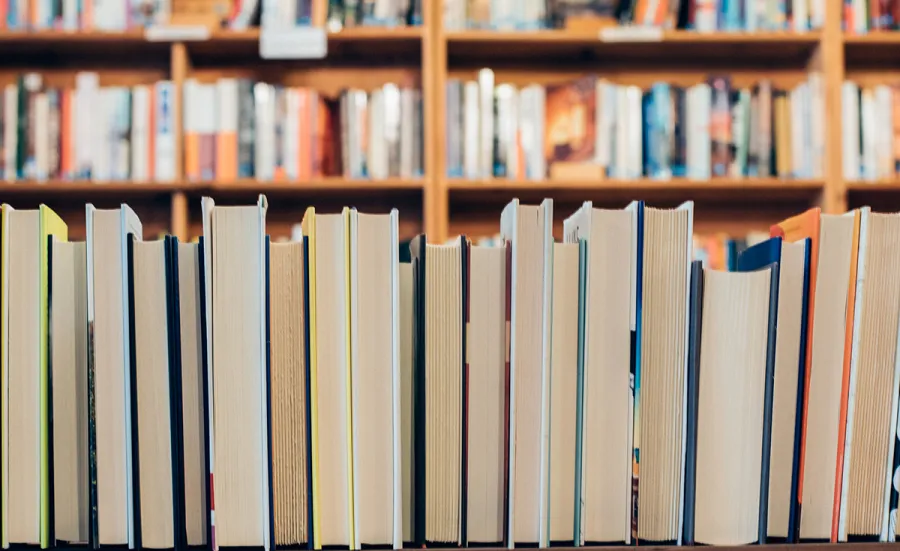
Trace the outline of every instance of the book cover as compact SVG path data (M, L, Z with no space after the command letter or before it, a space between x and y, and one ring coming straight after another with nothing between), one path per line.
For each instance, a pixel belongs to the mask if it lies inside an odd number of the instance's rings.
M703 263L698 260L691 263L690 286L688 364L687 370L686 439L684 509L684 521L682 538L684 545L695 545L694 523L696 492L697 432L697 421L699 402L699 378L703 293Z
M734 145L732 131L731 98L730 81L725 77L712 77L709 82L712 92L712 106L710 118L710 136L712 144L712 176L724 176L728 174L734 159Z
M8 523L8 489L9 485L8 474L9 441L8 426L8 407L9 367L7 343L9 338L9 224L12 207L4 203L0 209L0 260L0 311L0 332L2 336L0 340L0 385L0 419L0 464L0 535L3 549L9 548Z
M632 414L633 429L632 434L632 520L631 524L632 538L637 544L638 538L639 500L638 490L639 486L640 462L640 378L642 321L643 269L644 243L644 201L631 202L627 208L634 214L634 241L631 252L631 264L634 277L634 301L632 305L631 328L631 361L630 370L631 374Z
M572 82L548 86L546 91L545 110L545 154L548 164L556 162L592 162L595 156L596 76L586 76Z

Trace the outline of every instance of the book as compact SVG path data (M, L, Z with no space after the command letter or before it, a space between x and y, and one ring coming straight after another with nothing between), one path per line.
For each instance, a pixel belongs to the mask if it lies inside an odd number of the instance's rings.
M267 271L265 239L266 198L262 195L255 206L219 207L209 197L203 200L204 269L206 305L207 375L210 409L213 420L208 434L211 494L216 498L210 501L214 522L210 538L219 547L250 547L273 548L271 521L272 500L270 471L271 451L269 444L269 364L265 345L267 324L265 302ZM216 485L217 478L229 482Z

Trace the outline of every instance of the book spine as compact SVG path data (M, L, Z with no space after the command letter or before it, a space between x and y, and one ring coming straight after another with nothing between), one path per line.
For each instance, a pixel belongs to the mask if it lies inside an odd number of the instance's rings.
M670 110L671 124L669 163L671 175L674 177L682 177L686 176L687 171L686 167L687 163L686 140L687 127L686 114L686 94L684 88L672 87L670 96L671 104Z
M174 180L176 171L175 162L175 137L174 133L175 119L174 115L175 85L170 81L160 81L155 84L155 99L154 103L155 113L155 148L154 152L155 162L155 180L161 182L170 182Z
M60 89L53 89L48 91L49 122L48 127L49 140L48 142L49 150L48 177L54 179L61 177L61 102L62 94Z
M758 102L759 107L758 116L759 139L758 162L757 174L761 177L767 177L772 175L772 122L773 118L772 99L772 89L771 82L767 80L762 80L759 85Z
M285 100L284 137L283 144L284 152L283 152L285 175L288 180L295 181L299 178L299 156L295 154L299 149L299 126L300 122L299 89L289 88L285 90Z
M215 147L216 151L214 175L217 181L232 181L237 178L238 163L239 85L236 79L227 78L219 80L216 84L216 91L218 102L218 110L216 123L217 131L215 135L216 142Z
M842 85L841 95L842 99L842 165L843 178L849 182L857 181L859 177L860 166L859 159L860 126L859 107L859 87L851 81L845 81ZM895 98L895 109L897 107Z
M493 173L495 121L494 110L494 72L489 69L482 69L478 75L480 126L480 137L479 141L480 147L480 177L485 178L490 177Z
M387 84L383 87L384 95L384 109L386 144L388 150L387 154L388 172L389 176L393 177L397 177L401 176L400 166L401 162L401 102L400 89L394 84Z
M216 178L218 120L219 120L218 91L217 84L207 84L202 86L200 102L201 112L201 118L198 122L200 126L199 132L200 138L200 172L202 180L208 181Z
M414 119L415 111L415 100L413 90L405 87L400 93L401 126L400 131L400 176L404 178L411 178L414 172L414 159L415 123Z
M464 116L462 137L464 141L463 150L463 175L469 179L476 179L480 177L480 149L479 145L481 132L479 116L479 84L474 81L466 81L463 91Z
M273 175L273 179L278 180L283 180L286 178L285 169L285 146L287 129L286 98L286 94L287 90L279 86L273 88L273 133L274 138L273 145L273 156L274 160Z
M30 129L30 138L33 142L28 146L33 149L34 177L37 181L47 181L49 171L49 148L50 144L49 125L49 101L47 92L38 92L33 95L33 115L31 119L36 127Z
M237 178L253 178L255 174L255 156L254 152L255 130L255 111L253 82L242 78L238 83L237 157Z
M201 94L201 84L191 78L183 83L183 100L182 117L184 148L184 177L190 181L197 181L201 178L200 167L200 146L199 123L202 118Z
M133 88L132 96L131 155L131 180L143 182L148 180L148 158L149 124L149 88L145 86L137 86Z

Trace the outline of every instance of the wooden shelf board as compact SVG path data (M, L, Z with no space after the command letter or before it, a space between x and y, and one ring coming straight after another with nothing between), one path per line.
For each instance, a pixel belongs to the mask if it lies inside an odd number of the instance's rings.
M189 183L148 183L123 181L97 182L54 180L43 182L0 182L0 198L4 199L8 197L40 195L57 196L77 196L108 195L119 194L125 197L159 194L192 189L199 187L198 185Z
M847 182L846 186L848 192L860 192L864 193L873 192L893 192L900 193L900 180L880 180L882 181L868 182Z
M381 180L355 179L348 179L337 177L301 181L278 181L268 182L252 180L239 180L231 182L215 182L205 187L202 191L255 193L262 193L275 192L279 193L288 192L302 193L307 192L332 192L336 194L344 192L357 192L422 191L425 184L425 180L417 179L407 179L393 178Z
M383 180L347 179L335 177L299 182L278 181L274 182L266 182L249 179L230 182L184 182L162 183L116 182L99 183L76 181L18 182L0 182L0 201L8 197L37 195L84 196L120 194L124 197L180 192L200 193L211 192L266 193L270 192L286 193L326 192L336 195L346 192L368 191L381 193L395 191L422 191L425 184L424 180L395 178Z
M682 63L689 61L695 65L719 61L730 63L732 67L741 63L777 60L781 66L806 62L820 40L820 33L763 32L755 33L729 32L701 33L682 30L664 31L659 41L602 41L598 34L560 30L498 32L494 31L467 30L445 32L450 65L474 61L497 59L507 59L511 61L542 60L559 64L561 55L567 60L595 61L605 65L627 62L642 61L657 65L677 60Z
M823 189L824 182L820 180L783 180L775 178L747 179L720 178L707 181L695 181L683 179L665 180L644 179L636 180L622 180L614 179L594 181L512 181L497 179L479 180L447 180L446 184L451 196L476 197L480 195L511 195L520 194L533 197L543 194L562 197L597 197L615 199L627 198L638 199L653 199L714 200L722 202L753 200L759 202L802 199L814 196Z
M897 58L900 57L900 31L881 31L861 35L843 34L843 42L845 53L845 62L848 69L887 66L895 67Z

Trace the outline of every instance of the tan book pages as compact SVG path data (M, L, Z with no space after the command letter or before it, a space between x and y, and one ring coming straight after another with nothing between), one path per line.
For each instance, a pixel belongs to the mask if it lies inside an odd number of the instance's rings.
M214 370L213 393L215 428L215 538L219 546L262 546L266 529L263 520L264 494L263 477L265 465L262 390L265 383L260 328L263 322L261 247L264 228L260 228L258 207L216 207L212 213L212 349Z
M631 470L630 411L631 407L630 376L631 341L630 320L632 276L629 263L623 261L623 245L632 243L632 223L633 213L629 211L592 209L589 240L587 244L588 262L585 312L584 425L584 450L583 465L605 465L603 469L583 469L583 528L585 542L615 542L628 540L630 535L631 507Z
M468 541L474 543L503 542L505 499L504 472L504 451L506 332L506 248L472 246L470 251L469 302L469 322L467 333L468 392L468 444L467 533Z
M87 430L88 409L87 392L87 336L85 243L54 241L52 245L51 347L53 427L54 524L56 540L79 543L88 541L88 453Z
M39 402L40 388L39 371L40 355L39 324L40 316L39 308L40 302L39 253L40 219L38 210L10 211L9 235L9 307L10 315L8 348L9 370L8 410L9 450L9 501L7 527L9 541L14 544L40 544L40 406Z
M897 347L898 317L900 313L900 288L897 284L897 276L900 271L900 214L864 214L860 247L853 354L845 462L850 464L845 470L846 524L844 535L881 535L886 514L887 494L885 482L888 478L892 459L888 457L891 439L895 437L891 430L892 399L897 391L894 383Z
M682 482L684 442L684 413L687 311L688 247L691 238L690 229L691 212L687 209L661 210L647 207L644 211L643 320L640 403L639 435L633 437L640 445L638 538L656 541L670 541L678 539Z
M795 426L797 411L797 388L800 371L799 362L802 330L804 269L806 253L806 240L798 242L782 244L777 314L778 320L775 359L775 375L773 391L772 435L770 461L767 534L774 537L787 537L789 516L791 507L791 485L793 473Z
M460 535L461 445L462 353L462 300L461 247L456 244L444 246L427 245L425 277L425 309L426 313L425 360L426 393L425 400L426 447L426 530L425 539L431 542L458 542Z
M347 304L346 283L347 270L346 237L346 222L344 216L339 214L315 215L316 228L316 301L317 377L318 442L319 523L321 545L350 545L350 518L349 485L350 467L348 459L349 434L348 403L348 369L346 319Z
M205 464L205 444L206 440L205 425L206 413L203 409L203 365L201 341L202 335L201 331L199 249L197 244L178 244L179 301L180 309L181 349L183 458L185 511L185 527L188 546L204 545L207 540L206 528L207 520L207 491L208 477Z
M309 530L307 524L307 482L306 410L307 404L305 367L304 296L304 273L303 244L299 242L286 243L271 243L270 248L270 348L273 473L275 540L276 545L296 545L308 542Z
M818 265L816 269L815 311L812 326L812 349L807 418L806 446L800 538L830 538L831 532L837 453L838 428L845 334L845 312L849 280L854 221L852 216L822 214Z
M351 292L354 318L352 331L354 351L352 365L354 443L354 502L358 541L362 544L392 545L394 521L393 510L394 471L393 406L394 401L393 380L394 368L393 347L394 341L393 306L393 266L392 219L390 214L374 215L351 213L351 217L356 217L356 242L351 254L352 270L355 285Z
M703 326L701 338L699 395L697 429L697 464L695 534L696 542L712 545L739 545L752 543L758 540L763 417L768 336L768 321L771 272L767 270L751 272L723 272L704 269Z
M401 457L402 497L402 538L404 542L411 542L413 538L413 460L412 428L413 422L413 390L412 385L413 363L413 315L414 283L411 263L400 263L399 268L400 347L401 415Z
M551 343L550 482L550 541L572 541L574 534L576 457L577 395L578 384L579 250L579 243L555 243L553 258L553 298Z
M140 501L140 522L143 547L151 549L170 549L174 547L174 504L172 486L172 464L166 285L165 246L163 240L144 243L135 242L133 246L134 323L135 363L134 369L136 390Z

